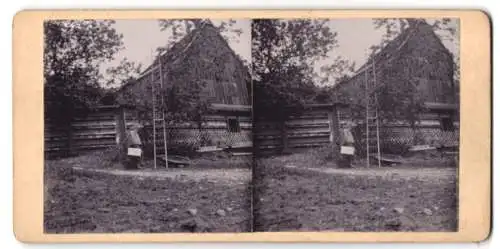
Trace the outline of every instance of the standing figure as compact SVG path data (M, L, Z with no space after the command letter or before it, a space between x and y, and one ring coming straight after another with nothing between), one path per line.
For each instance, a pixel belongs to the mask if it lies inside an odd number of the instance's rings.
M341 149L340 154L341 158L339 166L343 168L351 168L355 153L355 149L354 145L355 145L354 137L352 133L352 129L354 125L352 122L348 122L341 130Z
M127 155L127 169L138 169L142 160L142 143L138 133L141 126L140 124L133 124L127 132L127 137L126 141L128 146Z

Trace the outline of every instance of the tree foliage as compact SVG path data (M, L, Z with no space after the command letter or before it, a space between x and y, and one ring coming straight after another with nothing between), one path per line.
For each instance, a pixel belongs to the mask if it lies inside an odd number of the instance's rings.
M106 75L104 78L104 85L107 87L114 88L116 89L131 81L135 81L141 72L142 70L142 65L128 60L127 58L123 58L117 66L108 68L106 70Z
M44 89L46 116L52 119L61 120L72 118L75 108L87 108L93 106L102 97L103 91L100 83L103 78L99 69L100 64L111 59L122 47L122 36L112 27L113 21L106 20L102 21L94 20L53 20L44 22Z
M305 103L314 101L318 89L314 82L314 71L313 66L318 60L326 58L328 53L337 45L337 33L332 31L327 24L328 20L314 19L297 19L289 20L267 19L254 19L252 25L252 67L254 91L254 110L261 116L268 116L272 118L281 118L280 114L285 115L285 106L293 106L300 107Z
M355 62L351 62L348 60L340 56L337 56L332 59L332 63L321 66L320 70L319 81L320 86L328 87L333 82L337 83L342 81L346 79L355 72L355 68L356 66Z

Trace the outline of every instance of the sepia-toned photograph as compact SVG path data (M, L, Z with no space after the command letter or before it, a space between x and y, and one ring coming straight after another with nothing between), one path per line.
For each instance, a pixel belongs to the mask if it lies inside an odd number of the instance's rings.
M44 25L43 83L44 89L44 232L48 234L99 233L218 233L300 231L381 232L458 232L459 93L460 80L459 19L377 18L345 18L341 19L189 19L45 20Z
M45 106L44 233L149 233L172 232L247 232L251 230L251 187L252 145L250 20L213 20L189 19L147 20L132 19L128 20L49 20L44 22L44 98Z
M458 231L458 203L459 87L459 19L347 19L254 19L252 23L252 65L254 120L253 134L255 151L254 170L254 231L338 231L355 232L426 231Z

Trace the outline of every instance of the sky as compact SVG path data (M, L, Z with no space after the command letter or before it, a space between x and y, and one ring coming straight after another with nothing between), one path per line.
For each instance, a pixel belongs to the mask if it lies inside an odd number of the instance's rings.
M104 72L107 67L116 66L124 58L137 63L141 63L144 69L152 62L152 54L155 49L166 44L170 33L166 31L161 31L157 20L116 20L114 27L118 32L123 34L123 41L125 49L116 54L115 59L100 68ZM379 44L383 34L383 29L378 30L374 29L372 19L332 19L328 23L331 30L337 32L338 47L333 50L329 53L329 58L319 62L314 66L317 71L323 65L330 63L337 55L350 60L355 63L357 67L361 66L366 61L369 49L371 45ZM230 47L247 61L251 63L251 21L247 19L236 20L235 28L240 28L243 32L238 39L232 39L228 41ZM449 41L443 41L444 44L453 54L458 55L458 47L453 43ZM452 20L451 25L458 26L458 20ZM216 26L221 20L211 20Z

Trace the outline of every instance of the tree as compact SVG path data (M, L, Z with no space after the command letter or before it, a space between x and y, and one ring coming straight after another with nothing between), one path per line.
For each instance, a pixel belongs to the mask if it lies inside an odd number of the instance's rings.
M340 82L346 79L355 72L355 62L351 62L348 60L339 56L338 56L333 59L333 63L324 65L320 68L321 74L317 76L320 78L319 85L326 86L331 85L331 82Z
M99 102L103 105L114 105L118 103L117 95L117 91L126 84L130 84L136 82L139 75L141 71L141 64L137 64L133 62L128 61L125 57L117 66L108 68L106 69L106 73L102 80L101 84L103 93L103 95Z
M323 103L325 104L334 102L345 103L353 103L353 100L349 97L352 95L347 92L343 91L343 89L336 89L335 85L327 84L322 85L316 93L315 100L318 103ZM345 69L341 75L343 76L336 76L334 80L337 84L341 84L347 81L351 78L345 71L350 71L350 69ZM321 79L324 80L326 79ZM350 106L353 107L355 106Z
M111 25L115 22L108 20L101 21L93 20L53 20L44 22L44 81L45 115L54 121L68 122L75 113L75 108L90 108L98 102L103 93L100 83L102 76L99 70L99 65L105 61L113 59L113 55L122 48L122 35L117 33Z
M259 116L282 119L286 114L285 107L290 105L300 108L303 104L313 101L318 89L314 83L314 73L313 66L316 61L326 58L328 53L337 45L337 33L332 31L327 24L328 20L314 19L299 19L289 20L267 19L254 19L252 23L252 69L255 101L254 102L254 110Z
M104 77L104 81L102 85L104 85L107 87L118 89L125 84L132 81L135 81L141 72L142 70L142 65L129 61L126 57L120 61L119 65L112 67L106 69L106 77Z

